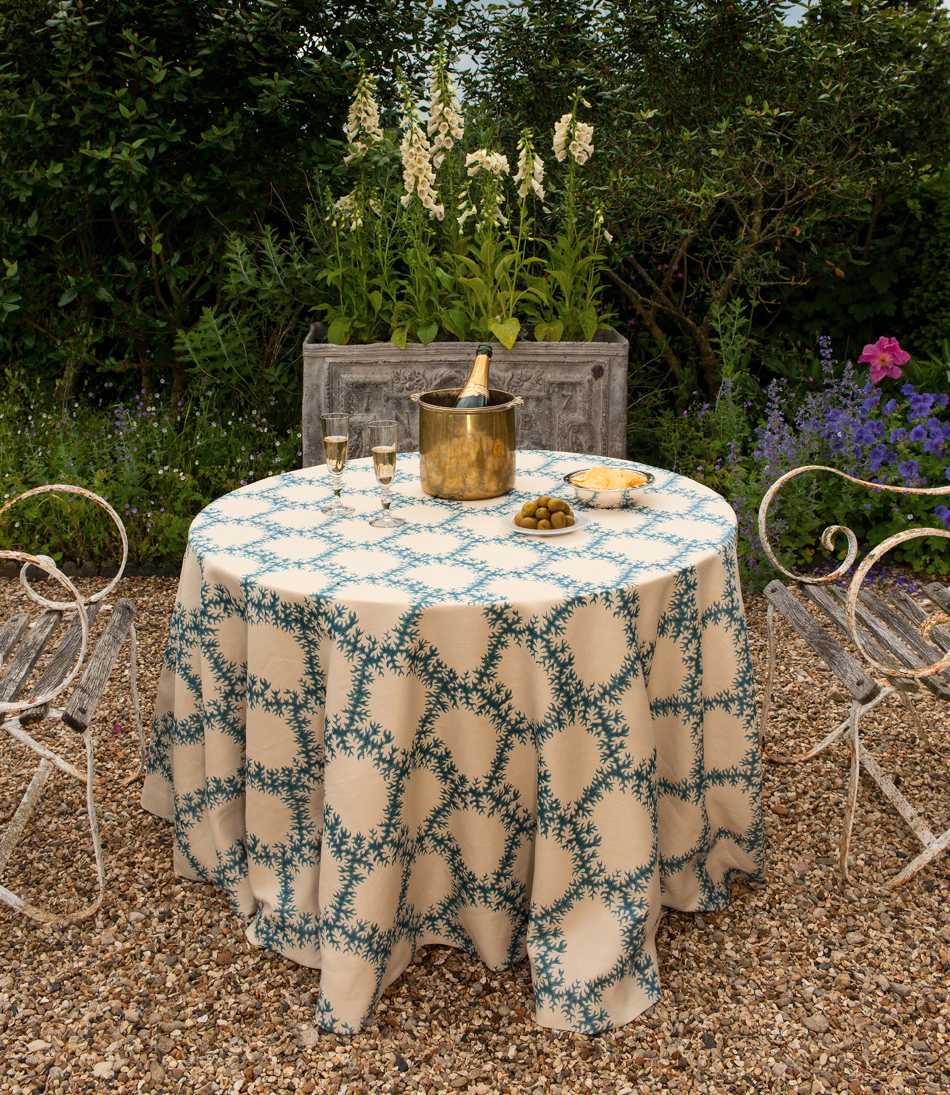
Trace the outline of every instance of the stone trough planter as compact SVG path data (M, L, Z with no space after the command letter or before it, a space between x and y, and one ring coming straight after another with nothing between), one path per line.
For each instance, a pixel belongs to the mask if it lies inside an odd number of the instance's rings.
M628 341L612 330L601 330L591 343L543 343L519 340L510 351L495 343L491 371L491 385L521 396L526 404L516 415L519 448L556 449L625 458ZM418 410L409 398L415 392L462 386L470 370L478 343L434 343L427 346L409 344L403 351L391 343L339 346L326 343L326 325L314 323L303 345L304 381L302 426L303 466L325 463L319 416L327 410L351 415L349 455L353 458L370 454L367 424L377 418L393 418L399 425L399 450L418 450Z

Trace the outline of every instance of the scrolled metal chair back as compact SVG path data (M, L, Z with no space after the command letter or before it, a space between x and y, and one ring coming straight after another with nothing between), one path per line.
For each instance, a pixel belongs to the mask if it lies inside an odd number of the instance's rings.
M820 576L797 574L785 568L778 560L768 539L767 520L769 506L781 488L793 478L811 472L827 472L874 491L929 496L950 496L950 486L929 488L905 487L862 480L835 468L819 465L797 467L777 479L765 494L758 512L758 533L760 542L768 559L781 574L795 582L816 585L834 582L849 572L858 555L858 538L852 529L842 525L831 525L822 532L821 543L829 552L834 551L834 543L839 534L843 534L849 544L845 560L831 573ZM926 678L950 667L950 654L928 666L916 669L904 668L896 675L893 665L884 665L869 654L862 642L857 624L857 608L862 584L869 571L890 550L911 540L931 537L950 538L950 528L918 527L892 535L871 550L852 576L848 590L846 605L847 626L851 639L869 665L886 677Z

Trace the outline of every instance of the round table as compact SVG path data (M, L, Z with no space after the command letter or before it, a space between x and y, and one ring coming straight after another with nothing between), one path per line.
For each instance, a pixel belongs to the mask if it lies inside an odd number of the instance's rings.
M192 522L159 690L142 804L174 824L174 869L222 888L250 922L248 939L322 972L315 1019L336 1032L356 1032L420 945L446 944L476 953L495 970L530 956L538 1023L590 1033L628 1022L660 998L654 934L663 904L683 910L723 908L735 873L761 875L764 849L753 680L735 558L735 516L720 496L693 481L659 469L632 509L585 511L592 523L565 536L539 538L505 530L499 521L542 492L571 497L560 476L593 463L624 466L626 462L554 452L520 451L515 492L505 497L468 503L434 500L420 490L417 454L399 454L392 511L407 523L395 530L373 528L366 518L379 510L379 494L369 460L356 460L345 473L343 498L357 513L329 519L319 511L332 497L326 468L312 467L252 484L212 503Z

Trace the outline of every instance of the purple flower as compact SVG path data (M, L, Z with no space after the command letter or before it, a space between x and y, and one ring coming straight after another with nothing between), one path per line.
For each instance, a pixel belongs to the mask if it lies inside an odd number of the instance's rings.
M898 471L906 480L913 479L918 479L920 475L919 463L916 460L902 461L898 466Z
M897 404L896 400L892 398L886 402L882 409L884 414L889 415L893 414L896 410Z
M902 440L906 439L907 435L907 430L903 427L899 427L891 430L889 439L892 444L895 444Z
M922 425L917 425L910 431L910 440L916 442L920 442L926 439L927 435L927 429Z
M935 508L935 514L941 521L945 527L950 528L950 510L946 505L941 505Z

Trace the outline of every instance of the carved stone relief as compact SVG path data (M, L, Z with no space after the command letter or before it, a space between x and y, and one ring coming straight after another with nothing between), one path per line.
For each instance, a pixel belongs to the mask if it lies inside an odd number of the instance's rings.
M511 351L495 345L491 373L491 386L521 396L526 404L517 413L518 448L552 449L622 457L626 456L627 341L614 331L601 331L592 343L553 343L517 342ZM425 347L413 345L401 350L389 343L355 346L327 345L323 324L314 324L304 344L303 465L324 463L319 416L326 409L350 413L350 456L369 456L368 423L380 417L397 420L400 451L415 451L418 447L418 409L410 398L413 393L461 386L469 373L477 344L473 343L438 343Z

